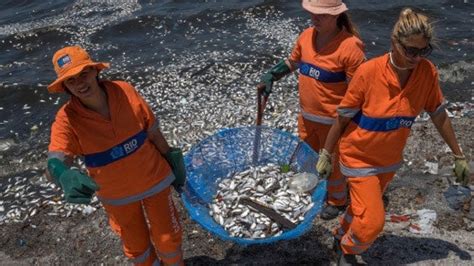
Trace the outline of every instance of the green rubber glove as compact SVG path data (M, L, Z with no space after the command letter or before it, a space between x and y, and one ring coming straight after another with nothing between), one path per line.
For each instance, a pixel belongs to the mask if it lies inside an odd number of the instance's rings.
M273 82L278 80L282 78L284 76L290 73L291 73L291 71L287 64L286 65L285 60L280 60L276 65L271 68L268 72L261 76L261 82L265 84L265 88L263 91L264 95L268 97L272 91L273 83Z
M456 182L460 183L464 186L468 186L470 182L470 170L466 159L462 157L458 157L460 158L455 158L455 162L453 171L456 176Z
M316 165L316 168L321 178L327 178L331 175L332 169L331 154L325 149L320 150L319 159Z
M170 150L166 153L165 157L172 169L173 173L175 177L175 181L173 182L173 186L177 189L184 185L185 184L186 176L186 172L184 162L183 154L180 148L170 148Z
M48 159L48 169L55 181L63 190L65 197L66 202L72 203L85 204L89 204L94 193L96 191L99 189L98 185L88 176L82 173L76 169L70 169L60 160L56 158Z

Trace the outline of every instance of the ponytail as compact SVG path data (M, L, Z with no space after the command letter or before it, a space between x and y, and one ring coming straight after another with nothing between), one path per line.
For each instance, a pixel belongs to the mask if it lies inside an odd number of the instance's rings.
M360 39L360 35L355 25L351 20L347 12L344 12L340 14L339 15L337 19L337 25L340 29L345 28L346 31Z
M433 38L434 32L433 27L428 17L421 13L410 8L404 8L400 13L399 18L394 27L392 33L392 39L399 41L409 37L409 36L421 34L421 35L430 42Z

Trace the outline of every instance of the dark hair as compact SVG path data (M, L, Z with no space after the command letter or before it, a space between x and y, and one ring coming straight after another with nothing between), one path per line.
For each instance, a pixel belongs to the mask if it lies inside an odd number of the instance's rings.
M350 33L359 38L360 38L360 34L355 25L352 21L350 17L347 13L348 12L344 12L340 14L339 15L337 19L337 26L341 29L344 27L346 31Z

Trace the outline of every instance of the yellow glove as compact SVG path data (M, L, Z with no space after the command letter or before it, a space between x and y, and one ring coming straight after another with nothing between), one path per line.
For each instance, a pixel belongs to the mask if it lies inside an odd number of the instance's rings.
M323 149L320 151L319 158L319 159L316 165L316 168L321 178L327 178L331 175L332 169L331 155L327 150Z
M456 176L456 182L460 183L464 186L468 186L470 181L470 172L468 164L465 158L460 156L455 156L455 160L454 167L453 171Z

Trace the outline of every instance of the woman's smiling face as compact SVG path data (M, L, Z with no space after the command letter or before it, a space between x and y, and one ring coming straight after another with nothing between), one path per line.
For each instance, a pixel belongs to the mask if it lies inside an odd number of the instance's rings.
M100 89L97 83L97 78L98 72L96 68L92 67L85 67L81 72L74 76L70 77L63 82L64 86L69 90L71 94L81 99L85 99L91 97L92 97L96 94L96 90Z

